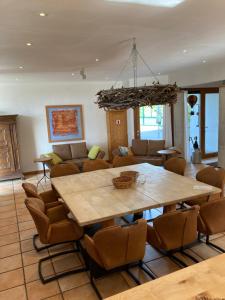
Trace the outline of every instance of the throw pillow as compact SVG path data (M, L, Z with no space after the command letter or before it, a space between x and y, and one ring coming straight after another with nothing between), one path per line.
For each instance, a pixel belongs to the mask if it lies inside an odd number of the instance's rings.
M129 151L128 147L123 146L119 146L120 155L123 156L128 156L128 151Z
M56 153L52 152L53 153L48 153L44 155L47 157L53 158L52 159L53 166L54 165L56 165L63 162L63 161Z
M96 159L97 156L100 150L100 147L96 145L92 146L88 154L88 158L93 160Z

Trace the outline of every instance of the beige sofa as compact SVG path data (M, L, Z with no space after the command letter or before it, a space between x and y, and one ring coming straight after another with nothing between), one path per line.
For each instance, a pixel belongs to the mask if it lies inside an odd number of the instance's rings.
M131 149L133 154L140 164L145 162L158 166L162 166L164 161L164 159L161 155L157 153L157 151L165 149L165 140L145 140L133 139L132 141L132 145Z
M130 148L133 154L139 163L145 163L145 162L158 166L162 166L164 162L164 158L159 154L158 155L157 151L165 149L165 140L145 140L133 139L132 141L132 145ZM113 157L117 156L121 156L121 154L119 148L115 148L112 152Z
M88 150L86 144L86 142L81 142L81 143L61 144L59 144L53 145L53 152L57 154L63 161L63 163L74 163L78 166L81 171L84 160L89 160L88 155ZM103 159L105 155L105 151L100 150L96 158L97 159Z

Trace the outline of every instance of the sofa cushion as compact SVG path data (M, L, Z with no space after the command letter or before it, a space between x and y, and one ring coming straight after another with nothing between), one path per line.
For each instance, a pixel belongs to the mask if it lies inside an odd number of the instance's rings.
M57 145L53 145L53 152L57 154L62 160L67 160L72 159L71 151L70 148L70 144L61 144Z
M100 150L100 147L96 145L92 146L88 154L88 158L93 160L96 159L97 156Z
M71 151L72 155L72 159L83 158L87 157L88 153L87 146L86 148L86 143L84 142L80 143L76 143L70 144Z
M165 140L149 140L148 143L148 148L147 155L160 156L157 152L157 151L165 149Z
M147 155L148 145L148 140L144 140L134 139L132 141L132 151L134 155L138 155L142 156L143 155Z
M137 158L138 163L147 163L157 166L162 166L163 164L163 159L162 157L154 156L135 156L136 160Z
M62 157L59 157L56 153L52 152L53 153L48 153L44 155L45 157L52 158L52 161L51 161L53 165L55 165L63 162L64 161L60 158Z

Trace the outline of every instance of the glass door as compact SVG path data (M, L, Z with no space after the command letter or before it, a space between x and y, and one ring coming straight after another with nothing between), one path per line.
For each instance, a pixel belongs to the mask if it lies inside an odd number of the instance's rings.
M196 138L200 149L201 147L200 128L201 118L200 120L201 101L201 93L199 92L195 92L191 93L188 93L188 96L193 95L197 97L197 102L192 109L189 104L188 107L188 122L189 142L189 153L191 157L191 155L193 151L193 144Z
M205 93L204 114L203 134L204 136L204 148L203 155L206 157L217 155L218 151L218 142L219 120L219 94L217 93Z
M218 88L202 88L197 90L195 89L188 89L188 95L193 95L197 96L197 102L192 109L188 104L188 115L189 143L190 155L193 150L193 146L192 142L194 139L194 137L197 137L198 143L202 153L202 158L206 158L213 157L218 155L218 143L219 121L219 92Z

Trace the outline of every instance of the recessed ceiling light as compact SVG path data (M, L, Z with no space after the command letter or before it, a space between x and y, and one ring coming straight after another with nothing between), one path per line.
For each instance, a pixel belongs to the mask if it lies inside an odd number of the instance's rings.
M202 59L202 63L206 63L206 62L205 58L203 61Z
M161 75L160 71L159 73L158 71L158 75Z
M74 76L76 74L73 73L70 75Z
M31 42L27 42L26 44L27 46L31 46L33 44Z
M46 17L48 14L44 12L40 12L39 15L39 16L44 17Z
M14 80L18 81L20 79L17 78Z
M98 62L101 60L98 58L95 59L97 63Z
M183 53L187 53L187 49L183 49Z
M185 1L186 0L105 0L108 1L112 2L129 3L134 4L147 5L151 6L168 7L175 7Z
M23 66L19 66L19 69L23 69Z

